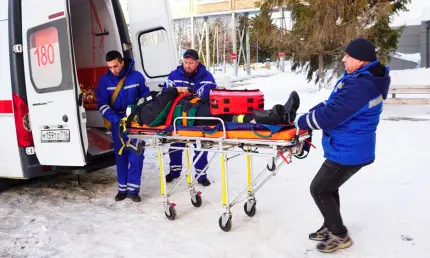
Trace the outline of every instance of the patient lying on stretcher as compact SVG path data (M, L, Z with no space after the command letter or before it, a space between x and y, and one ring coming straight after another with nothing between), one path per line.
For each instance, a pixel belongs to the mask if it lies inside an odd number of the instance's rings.
M293 91L284 105L278 104L267 110L254 110L249 114L245 114L229 115L231 114L215 115L211 114L209 101L205 100L197 100L195 96L187 93L187 88L169 88L154 97L151 101L138 105L128 119L128 123L132 120L136 121L140 126L145 125L153 127L165 124L169 112L173 112L171 123L177 117L183 116L194 117L217 117L226 122L253 123L274 125L285 124L289 124L294 121L298 109L300 104L300 99L297 92ZM187 125L198 126L207 126L219 124L218 120L191 120L193 121L187 121ZM175 104L175 102L182 93L184 96Z

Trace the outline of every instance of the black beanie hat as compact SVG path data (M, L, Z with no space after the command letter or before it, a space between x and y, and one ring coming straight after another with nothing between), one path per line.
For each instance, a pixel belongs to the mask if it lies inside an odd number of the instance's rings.
M191 58L197 61L198 59L199 61L199 57L197 51L196 51L193 49L190 49L186 50L183 56L183 58Z
M351 41L346 48L345 53L354 58L358 60L365 61L369 61L371 62L377 60L375 47L372 42L363 38L358 38Z

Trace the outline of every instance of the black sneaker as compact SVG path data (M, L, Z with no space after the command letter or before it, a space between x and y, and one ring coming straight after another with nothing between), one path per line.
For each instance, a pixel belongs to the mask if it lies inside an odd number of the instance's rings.
M126 193L118 192L116 196L115 197L115 201L120 201L124 200L127 196L127 195Z
M352 241L348 234L338 235L334 235L333 233L329 232L327 238L323 241L317 245L317 249L322 252L326 253L330 253L335 251L339 249L342 249L350 247L352 245Z
M137 194L129 194L128 197L134 202L141 202L141 197Z
M206 187L207 186L209 186L211 184L209 180L206 178L203 179L197 182L200 184Z
M170 173L166 175L165 178L166 182L168 182L168 183L173 181L175 179L181 176L177 175L179 176L172 176Z
M325 240L328 236L329 231L327 227L323 226L315 232L308 235L310 240L321 241Z

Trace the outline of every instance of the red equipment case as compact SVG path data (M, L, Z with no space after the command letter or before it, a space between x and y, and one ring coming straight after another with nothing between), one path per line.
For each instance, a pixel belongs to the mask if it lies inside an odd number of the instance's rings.
M216 89L211 90L209 95L210 103L210 110L211 114L215 115L230 114L250 114L254 110L264 110L264 94L259 90L238 90Z

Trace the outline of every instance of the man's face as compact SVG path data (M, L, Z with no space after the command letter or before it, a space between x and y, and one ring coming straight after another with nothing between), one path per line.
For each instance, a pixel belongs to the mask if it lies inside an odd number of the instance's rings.
M188 74L192 74L196 72L197 70L198 64L199 66L199 61L197 61L191 58L184 58L183 67L184 67L184 71Z
M118 76L122 70L122 69L124 65L124 61L120 62L119 63L118 59L114 59L116 60L109 61L108 60L107 65L110 71L116 76Z
M350 74L351 73L352 73L363 66L365 63L366 62L362 61L356 59L352 57L347 54L344 54L342 61L345 67L346 72Z

